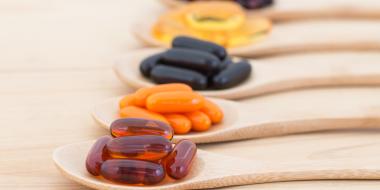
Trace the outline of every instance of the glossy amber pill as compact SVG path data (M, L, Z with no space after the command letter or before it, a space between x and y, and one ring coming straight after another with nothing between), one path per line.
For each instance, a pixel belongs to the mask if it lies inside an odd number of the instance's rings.
M175 179L180 179L186 177L190 171L197 151L197 147L196 146L192 141L188 140L185 139L178 142L173 150L165 159L165 166L167 174L171 177Z
M169 122L174 131L175 134L185 134L189 132L190 132L191 128L191 122L186 116L179 114L164 114L165 117Z
M186 117L188 117L190 120L192 124L192 130L197 131L205 131L209 129L211 125L211 121L209 117L204 113L200 111L194 111L196 112L185 113Z
M217 123L221 122L224 116L223 112L218 105L217 105L209 100L205 99L205 103L204 107L199 110L201 111L207 115L210 119L212 123Z
M131 106L135 105L135 98L134 94L130 94L125 96L120 100L119 105L120 109L125 108L123 107Z
M165 117L160 114L149 111L143 108L138 107L134 106L129 106L120 110L120 117L125 118L137 118L150 119L162 121L162 122L169 123L165 118Z
M201 109L204 105L204 98L200 95L196 93L192 92L183 92L177 91L179 92L167 92L157 93L155 94L150 96L147 100L147 108L148 110L160 113L179 113L192 112Z
M92 147L87 156L86 161L86 168L88 172L95 176L101 175L100 174L100 168L103 163L107 157L107 153L105 147L108 142L113 138L109 136L103 136L98 139Z
M161 136L146 135L142 136L133 136L119 137L113 139L107 143L106 148L109 154L113 158L126 158L146 160L154 161L162 158L172 151L172 144L169 140Z
M101 174L104 178L113 182L121 183L126 184L131 184L152 185L161 182L165 177L165 172L163 166L160 164L146 161L138 160L112 159L114 160L108 160L103 163L101 167Z
M173 129L168 124L161 121L155 120L150 120L138 118L126 118L124 119L120 119L116 120L112 123L110 127L111 135L114 137L132 136L147 135L153 135L162 136L168 139L169 140L171 140L173 136Z
M153 94L162 92L181 91L186 91L191 92L192 90L193 89L189 86L185 84L177 83L174 83L170 84L166 84L158 85L151 87L141 88L135 92L135 101L136 105L144 107L146 106L146 101L149 96Z

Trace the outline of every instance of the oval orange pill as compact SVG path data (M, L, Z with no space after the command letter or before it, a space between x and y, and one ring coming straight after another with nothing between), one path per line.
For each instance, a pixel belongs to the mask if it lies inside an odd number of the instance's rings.
M146 106L148 110L160 113L183 113L196 111L200 109L204 106L204 98L200 95L196 93L192 92L183 92L177 91L179 92L163 92L154 94L148 97L147 101L146 102Z
M138 118L149 119L158 120L169 124L169 123L165 118L165 117L160 114L149 111L143 108L138 107L134 106L129 106L120 110L119 115L120 113L120 117L125 118Z
M140 89L135 92L135 102L137 106L145 107L146 105L146 101L149 96L153 94L163 92L182 91L192 92L192 88L189 86L185 84L179 83L174 83L170 84L164 84L151 87L143 88Z
M196 112L185 113L185 116L189 118L192 124L192 130L197 131L205 131L209 129L211 125L211 121L209 117L204 113L200 111L194 111Z
M164 114L165 117L169 122L174 131L175 134L185 134L189 132L190 132L192 126L191 122L186 116L179 114Z
M134 94L130 94L125 96L120 100L119 105L120 109L121 109L128 106L134 106L135 104L135 96Z
M205 103L203 108L200 109L200 111L201 111L207 115L211 120L212 123L217 123L221 122L224 116L223 112L218 105L217 105L209 100L205 99Z

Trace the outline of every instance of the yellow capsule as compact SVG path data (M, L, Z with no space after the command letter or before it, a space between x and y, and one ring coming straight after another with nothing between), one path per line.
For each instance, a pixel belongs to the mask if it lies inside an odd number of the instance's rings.
M211 2L199 2L193 3L188 6L184 9L185 11L185 20L188 25L192 28L197 30L210 31L227 31L234 30L238 28L245 22L246 18L243 10L240 6L233 2L226 2L228 1L220 2L215 2L209 1Z
M228 47L234 47L249 44L253 44L258 42L264 39L268 36L272 28L272 24L271 21L265 18L254 18L245 23L244 26L237 30L227 33L228 37L226 38L228 39L225 46Z

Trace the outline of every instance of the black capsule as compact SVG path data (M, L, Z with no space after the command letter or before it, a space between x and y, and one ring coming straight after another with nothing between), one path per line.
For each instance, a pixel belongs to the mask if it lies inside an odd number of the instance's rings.
M232 58L230 57L226 57L221 63L218 69L220 71L224 70L227 66L233 63Z
M179 48L172 48L174 49L167 50L162 56L160 64L161 63L167 65L189 69L197 71L209 76L213 74L217 71L219 66L221 62L217 57L212 54L209 53L196 50Z
M251 66L248 62L248 61L244 60L237 63L231 64L225 69L215 76L212 81L213 83L213 87L217 89L224 89L232 87L239 84L245 80L250 76L251 70Z
M193 49L207 52L212 54L216 56L221 60L223 60L226 58L227 54L226 49L223 47L214 43L193 38L189 37L181 36L177 37L172 41L172 47L176 48L180 48Z
M156 65L151 72L151 79L155 82L159 84L172 83L184 83L190 86L194 89L199 90L206 89L207 87L207 78L203 75L202 74L195 71L179 68L171 66L161 65Z
M141 63L140 66L140 71L144 76L149 77L150 75L150 73L154 66L156 66L159 62L162 56L162 53L158 54L156 54L144 59Z
M247 9L258 9L270 6L271 5L272 5L274 0L236 0L237 3L242 4L240 5Z

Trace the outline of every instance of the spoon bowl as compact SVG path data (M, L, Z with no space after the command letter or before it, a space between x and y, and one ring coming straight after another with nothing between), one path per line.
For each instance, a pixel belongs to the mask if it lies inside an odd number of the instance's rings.
M334 86L359 86L380 85L380 65L378 61L380 58L380 54L375 52L352 53L346 52L345 53L317 54L296 55L272 58L254 60L250 60L253 70L251 75L246 81L239 85L228 89L218 90L210 90L198 91L205 96L232 99L238 99L278 92L304 88ZM114 66L114 70L121 81L134 88L150 87L156 85L141 74L139 70L139 64L145 58L160 52L165 51L165 49L144 49L130 52L116 62Z
M223 122L218 125L213 126L210 130L203 132L193 132L183 135L174 135L173 141L176 142L182 139L189 139L196 143L205 143L238 140L252 138L258 138L316 131L357 128L376 128L380 126L380 103L379 99L380 91L371 90L367 91L358 89L352 90L347 89L345 90L339 90L334 93L327 91L314 92L312 95L306 95L302 93L295 93L291 95L284 95L280 97L271 97L263 98L248 104L213 98L209 100L214 102L223 110L225 117ZM110 99L100 104L96 105L92 113L93 118L103 127L109 130L111 123L115 120L120 118L118 114L119 108L118 103L121 97ZM319 98L306 99L307 96L314 96Z
M55 164L62 174L70 179L88 187L96 189L129 190L135 189L150 190L202 189L229 186L286 181L309 180L338 179L380 179L380 159L376 158L359 160L345 159L315 161L309 161L293 163L265 163L253 160L244 159L216 154L206 151L198 150L192 169L188 176L181 180L173 180L168 177L161 183L153 186L131 186L112 183L100 178L92 176L86 171L85 164L86 156L94 141L67 145L57 148L53 153L53 159Z
M230 55L246 57L264 57L285 54L289 54L309 52L351 51L380 51L380 38L377 37L380 32L380 26L377 21L367 20L357 21L359 20L332 20L322 21L318 20L312 21L307 21L291 22L277 25L273 25L272 31L265 37L256 43L248 45L230 48L227 49ZM168 47L171 46L155 39L151 33L151 28L155 21L147 19L139 22L132 27L133 34L144 44L149 47Z

